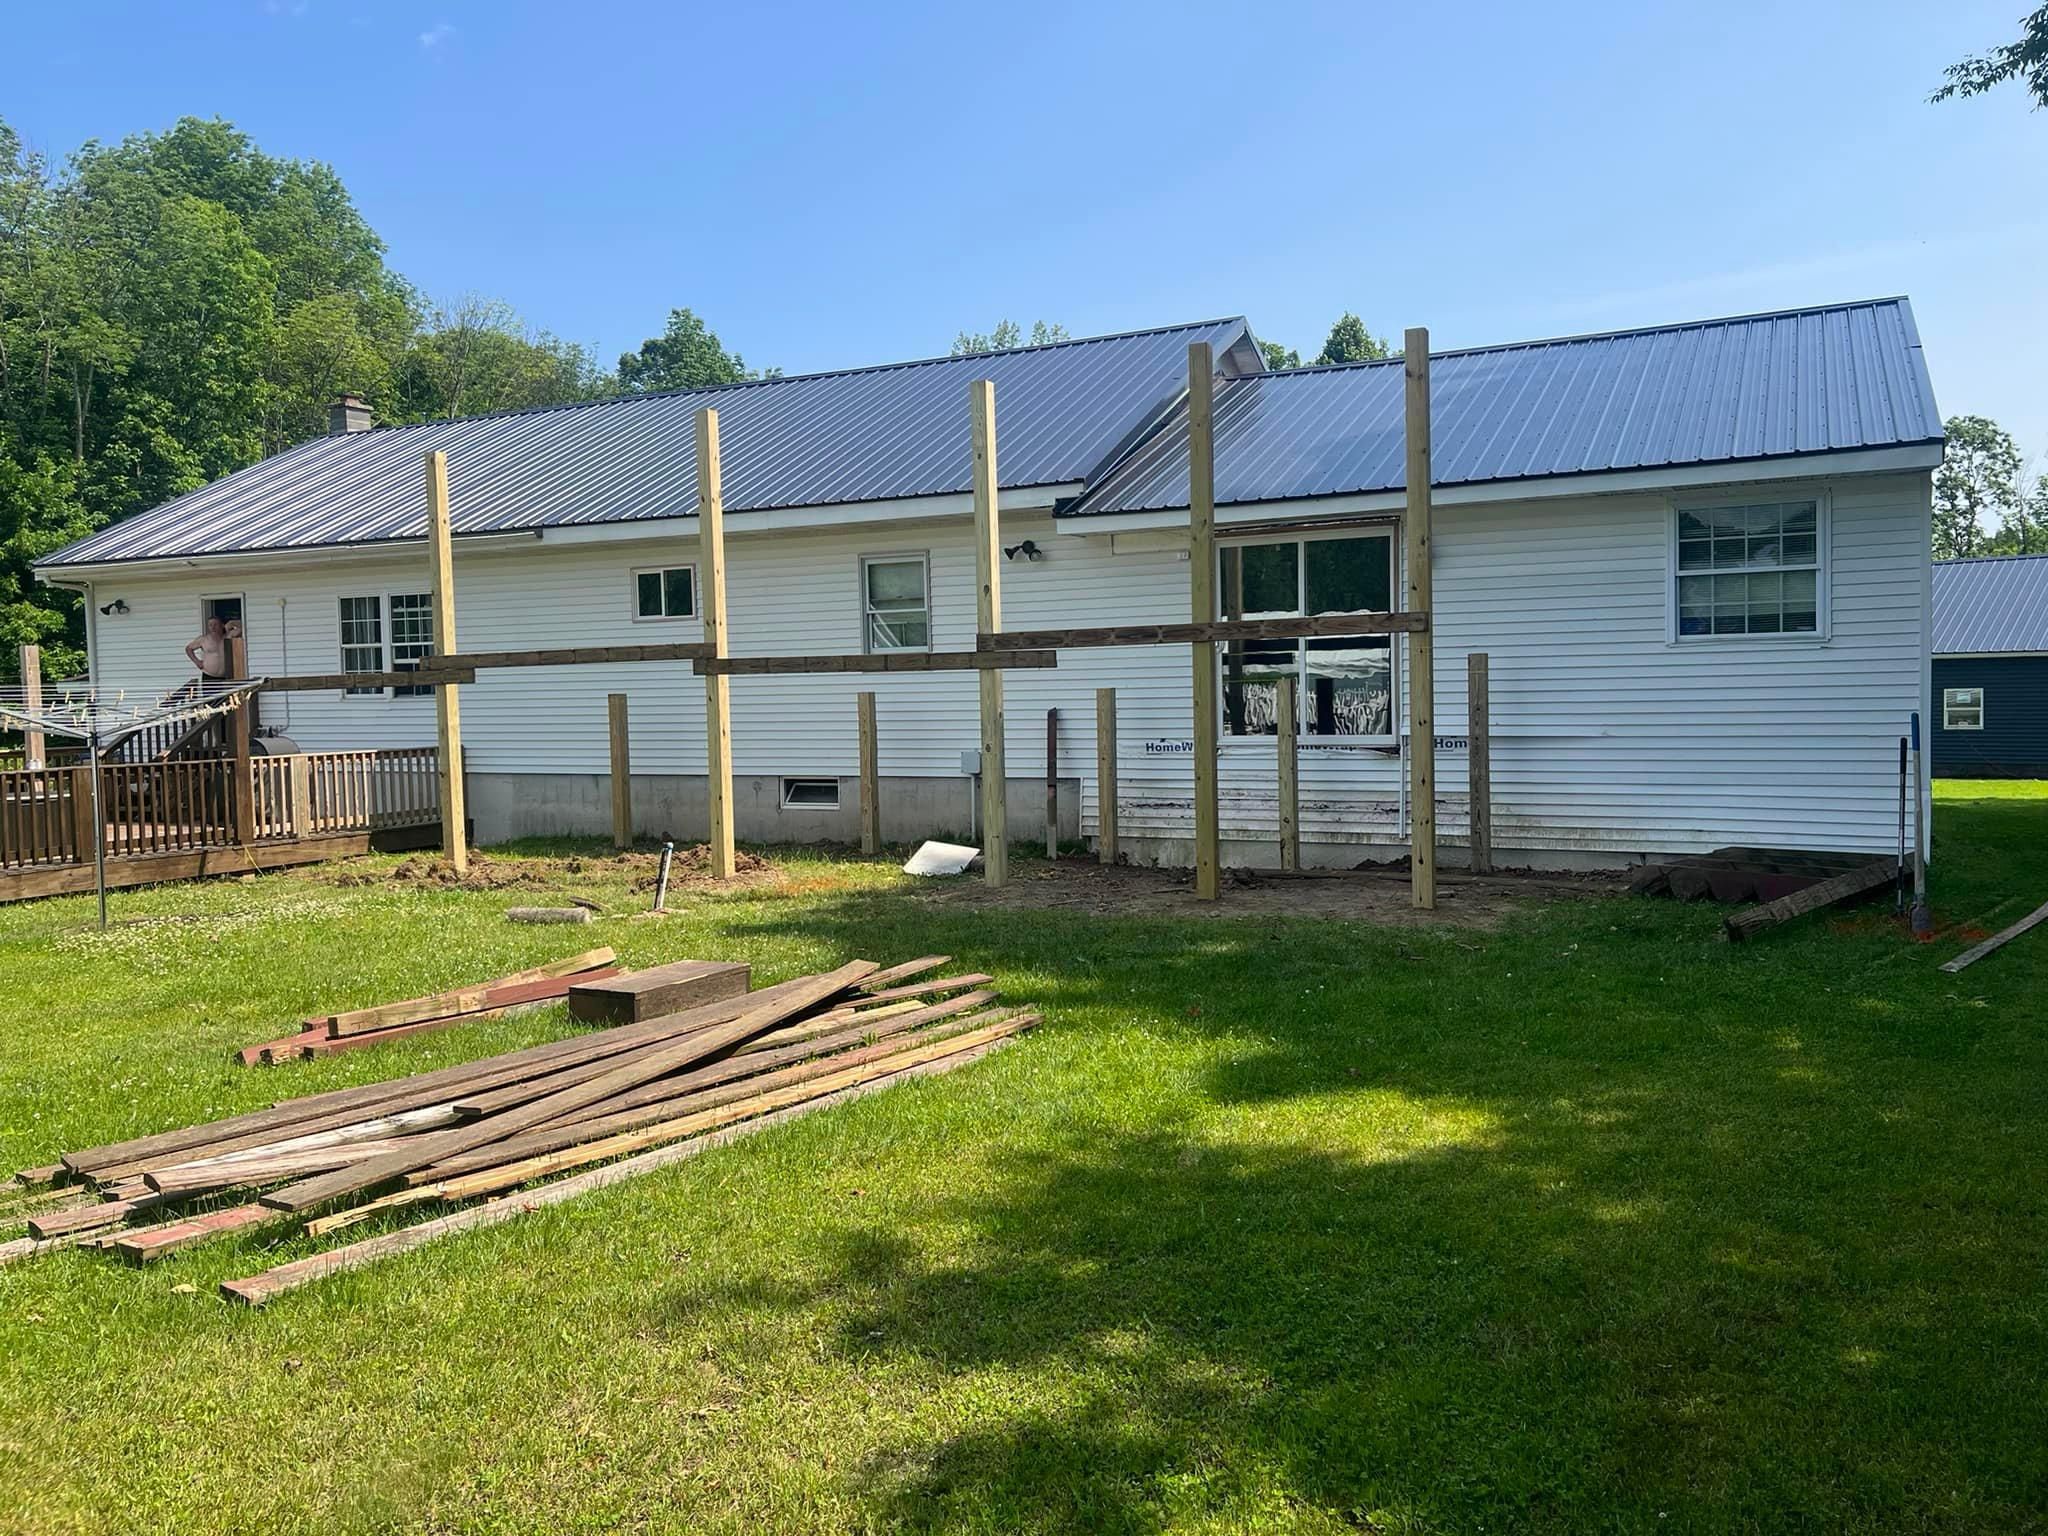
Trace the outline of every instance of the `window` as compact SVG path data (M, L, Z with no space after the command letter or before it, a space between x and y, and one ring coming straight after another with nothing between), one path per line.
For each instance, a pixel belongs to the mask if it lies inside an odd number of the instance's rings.
M1945 730L1982 730L1984 725L1984 690L1980 688L1948 688L1943 690L1943 725Z
M782 782L782 804L784 809L819 809L836 810L839 805L839 784L836 778L784 778Z
M864 613L864 649L869 652L928 649L930 644L930 620L928 594L928 564L925 556L864 557L861 564Z
M1817 634L1820 626L1820 518L1818 501L1806 500L1709 508L1680 508L1677 514L1677 633L1682 638L1735 635Z
M1235 736L1273 735L1278 728L1279 679L1295 677L1301 730L1310 736L1384 738L1392 736L1392 652L1390 636L1228 642L1222 658L1225 734ZM1220 553L1219 607L1226 620L1390 611L1394 574L1392 533L1293 538L1225 546Z
M374 673L386 671L381 599L377 595L340 597L341 670L353 673ZM374 695L382 692L380 687L346 689L350 695Z
M695 617L694 566L682 566L635 571L635 620L685 619Z
M411 667L434 653L431 595L415 594L344 596L339 601L342 672L377 673ZM430 696L435 690L429 686L402 686L388 690L394 698ZM345 689L350 696L380 696L387 690L379 686Z

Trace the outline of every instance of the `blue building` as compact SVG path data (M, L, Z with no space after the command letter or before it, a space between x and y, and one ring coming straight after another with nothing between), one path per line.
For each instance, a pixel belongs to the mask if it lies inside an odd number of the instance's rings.
M2048 554L1938 562L1932 569L1934 715L1931 734L1933 770L1938 776L2048 778Z

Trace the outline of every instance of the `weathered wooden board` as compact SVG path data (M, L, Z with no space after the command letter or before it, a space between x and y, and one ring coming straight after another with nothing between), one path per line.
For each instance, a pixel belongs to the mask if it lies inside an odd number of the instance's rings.
M638 1022L743 995L750 989L751 969L746 963L694 960L682 960L600 980L576 982L567 989L570 1016L585 1023L612 1024Z

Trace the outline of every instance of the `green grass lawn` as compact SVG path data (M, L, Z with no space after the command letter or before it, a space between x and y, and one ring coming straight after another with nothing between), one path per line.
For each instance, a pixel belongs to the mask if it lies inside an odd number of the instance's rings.
M311 1250L284 1229L199 1247L147 1272L68 1252L0 1271L0 1529L131 1532L768 1530L1157 1531L2020 1530L2048 1524L2048 929L1951 978L1937 963L2048 898L2048 791L1943 784L1933 896L1944 939L1914 946L1881 910L1820 916L1743 947L1719 939L1720 910L1625 898L1530 908L1497 933L1271 918L1170 923L953 907L880 866L777 855L783 879L740 895L692 895L678 918L563 931L509 926L499 914L533 893L460 893L287 876L116 895L117 930L93 933L84 899L0 909L0 1158L11 1168L75 1147L564 1032L561 1010L262 1073L225 1059L309 1010L389 999L610 941L633 963L689 954L752 959L759 979L945 948L1046 1012L1040 1032L973 1068L821 1114L655 1176L244 1310L216 1298L217 1282ZM625 901L625 886L593 859L584 890Z

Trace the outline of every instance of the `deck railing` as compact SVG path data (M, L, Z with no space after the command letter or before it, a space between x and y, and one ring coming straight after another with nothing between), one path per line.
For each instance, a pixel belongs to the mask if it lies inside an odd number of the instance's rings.
M433 747L260 756L249 761L255 842L289 841L433 824L439 817L437 754ZM107 856L113 859L235 845L233 761L227 758L174 758L155 762L108 762L101 765L100 794ZM25 870L92 863L92 816L90 768L0 769L0 870Z

